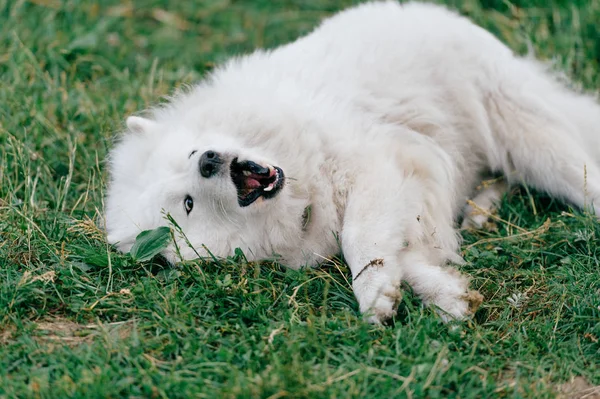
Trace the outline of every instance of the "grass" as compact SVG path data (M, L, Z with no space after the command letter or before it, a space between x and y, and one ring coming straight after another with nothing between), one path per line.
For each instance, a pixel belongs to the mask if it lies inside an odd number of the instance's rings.
M186 262L172 269L159 260L139 262L110 248L93 222L102 211L105 170L103 160L125 116L154 103L177 86L196 81L216 63L257 46L273 47L310 30L321 18L356 1L346 0L200 0L192 2L144 1L0 0L0 321L0 397L272 397L403 397L414 398L555 397L565 390L580 391L600 383L600 225L589 216L535 193L516 188L503 202L493 231L465 232L464 254L469 263L463 268L487 299L473 321L446 325L407 291L393 326L383 328L362 323L348 281L348 267L334 262L318 270L292 271L274 264L248 264L241 255L218 263ZM532 46L539 58L552 59L580 86L593 90L600 86L600 0L449 1L520 53Z

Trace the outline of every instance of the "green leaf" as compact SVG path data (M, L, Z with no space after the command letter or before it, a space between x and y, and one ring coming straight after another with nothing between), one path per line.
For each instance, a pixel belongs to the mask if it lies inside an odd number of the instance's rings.
M156 229L143 231L136 238L136 240L130 251L130 255L137 261L143 262L151 259L167 247L171 239L170 228L163 226Z

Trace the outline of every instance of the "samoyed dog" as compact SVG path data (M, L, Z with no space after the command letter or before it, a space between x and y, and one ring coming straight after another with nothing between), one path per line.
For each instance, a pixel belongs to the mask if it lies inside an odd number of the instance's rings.
M127 130L109 155L110 172L105 219L108 241L127 252L141 231L169 224L164 215L169 213L180 228L176 241L163 254L171 261L209 256L227 257L240 247L249 260L275 259L292 268L315 265L341 252L352 273L353 289L363 315L376 324L392 317L397 309L403 280L428 304L433 305L446 319L467 317L481 298L477 292L469 292L468 279L451 266L461 262L457 224L464 214L466 199L476 196L475 190L485 173L503 173L507 182L523 183L600 215L600 105L591 97L569 90L535 60L519 57L488 32L443 7L428 4L381 2L356 6L325 20L316 30L290 44L232 59L190 90L176 95L167 104L126 119ZM484 208L503 192L496 186L480 195Z

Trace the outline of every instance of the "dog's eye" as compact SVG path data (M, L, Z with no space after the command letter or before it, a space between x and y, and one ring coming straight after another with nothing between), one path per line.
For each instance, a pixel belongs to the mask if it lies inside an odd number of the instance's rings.
M188 195L184 200L184 206L187 214L189 215L189 214L192 210L194 205L192 197Z

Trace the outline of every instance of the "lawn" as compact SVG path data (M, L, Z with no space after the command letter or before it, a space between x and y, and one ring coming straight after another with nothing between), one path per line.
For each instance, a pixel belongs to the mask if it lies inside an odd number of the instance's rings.
M102 211L106 173L104 159L126 116L157 102L176 87L194 82L229 56L260 47L273 47L307 32L324 17L357 1L347 0L243 0L149 1L0 0L0 353L0 397L155 397L266 398L299 397L516 398L591 397L592 386L600 385L600 224L590 216L522 187L511 190L488 230L464 232L463 254L468 262L463 268L486 299L472 321L445 324L406 289L395 323L387 328L363 323L349 285L349 269L338 261L316 270L290 271L279 265L247 263L241 255L218 262L188 262L171 267L161 260L141 262L112 250L95 224ZM488 29L520 54L531 50L572 77L575 86L597 91L600 85L600 0L481 0L450 0L450 4Z

